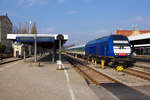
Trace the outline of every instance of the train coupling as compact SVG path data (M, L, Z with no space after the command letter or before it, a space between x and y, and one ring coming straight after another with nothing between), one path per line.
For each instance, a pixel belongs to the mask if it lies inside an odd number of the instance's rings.
M123 71L124 69L125 68L121 65L117 65L119 66L116 66L116 70L119 71Z

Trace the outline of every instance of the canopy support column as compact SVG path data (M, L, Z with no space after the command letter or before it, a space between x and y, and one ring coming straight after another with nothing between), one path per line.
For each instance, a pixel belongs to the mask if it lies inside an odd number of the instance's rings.
M37 62L37 38L35 34L34 41L34 62Z
M61 40L59 40L59 61L61 61Z
M24 48L24 63L26 60L26 55L25 44L23 50Z
M52 55L52 62L56 62L55 61L56 49L54 44L53 43Z

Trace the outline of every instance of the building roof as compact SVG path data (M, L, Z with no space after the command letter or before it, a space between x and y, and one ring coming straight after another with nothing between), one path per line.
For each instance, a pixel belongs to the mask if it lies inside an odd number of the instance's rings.
M150 32L146 34L142 34L135 36L130 36L127 38L131 41L139 40L150 39Z
M30 37L34 38L35 36L38 37L54 37L55 40L57 40L57 36L60 34L7 34L7 39L14 40L16 40L17 37ZM66 34L61 34L64 36L64 40L68 40L68 35Z
M0 19L2 19L7 16L0 16Z
M2 19L7 18L11 25L12 23L7 14L6 15L2 15L0 16L0 20L4 20Z
M123 35L127 36L127 37L132 35L133 30L116 30L115 34L116 32L116 34ZM139 33L142 34L150 33L150 30L139 30Z
M34 44L34 40L36 40L38 45L44 48L48 48L50 49L54 47L57 49L59 48L59 45L58 36L62 35L64 37L61 43L62 46L68 39L68 35L66 34L7 34L7 39L14 41L20 42L25 44L29 44L33 45Z
M150 33L150 30L140 30L140 33L145 34L146 33Z
M130 30L116 30L116 34L124 35L128 37L129 36L130 36L132 31Z

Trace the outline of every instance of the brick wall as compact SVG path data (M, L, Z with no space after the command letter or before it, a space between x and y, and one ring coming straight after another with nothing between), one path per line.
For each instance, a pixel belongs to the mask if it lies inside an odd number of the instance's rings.
M1 19L0 20L0 41L2 44L3 45L7 46L6 47L6 51L9 51L11 48L12 47L11 42L10 40L7 40L7 34L11 34L12 32L12 24L9 19L7 15L6 16L2 16L2 18L0 15Z

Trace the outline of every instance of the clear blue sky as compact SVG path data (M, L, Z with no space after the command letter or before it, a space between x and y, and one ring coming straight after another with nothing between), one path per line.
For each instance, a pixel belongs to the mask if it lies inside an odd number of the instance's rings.
M17 25L21 23L29 22L30 20L36 22L39 34L40 33L64 33L68 34L70 39L67 44L74 43L78 43L76 44L82 43L85 41L91 40L95 38L110 34L112 31L112 33L117 29L132 29L132 25L137 25L139 30L140 29L150 29L150 0L0 0L0 15L4 14L7 12L9 17L13 23L13 25Z

